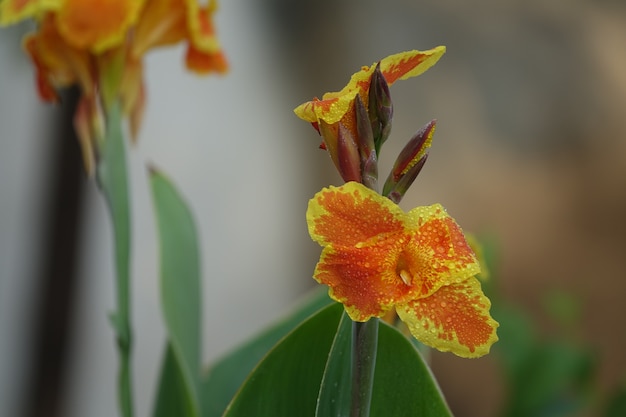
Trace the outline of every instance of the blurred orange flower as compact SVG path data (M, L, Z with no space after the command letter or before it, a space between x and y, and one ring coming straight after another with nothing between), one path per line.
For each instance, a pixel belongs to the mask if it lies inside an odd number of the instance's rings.
M461 357L477 357L488 353L491 346L497 340L496 329L499 325L489 314L490 304L475 276L480 273L480 267L460 228L441 205L418 207L406 213L390 200L357 182L349 182L342 186L323 189L310 201L307 213L309 231L313 239L324 247L313 277L319 282L328 285L330 297L344 304L347 313L354 321L366 321L373 317L382 317L394 308L401 320L405 322L414 337L425 344L443 351L450 351Z
M36 68L36 80L40 97L47 101L58 101L57 90L75 84L81 88L82 96L75 118L76 129L80 139L87 172L93 173L95 165L95 147L102 136L102 119L113 102L120 100L124 112L129 118L132 138L136 137L141 121L145 102L142 57L150 48L173 44L183 41L187 43L186 64L189 69L200 74L226 72L228 66L214 29L212 18L218 4L213 0L207 5L199 5L196 0L4 0L0 5L0 25L12 24L27 18L34 18L38 24L37 30L24 38L24 46Z

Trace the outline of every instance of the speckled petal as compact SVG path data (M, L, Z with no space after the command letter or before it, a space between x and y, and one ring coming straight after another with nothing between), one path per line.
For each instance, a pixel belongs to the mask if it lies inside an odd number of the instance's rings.
M381 317L392 308L398 298L403 298L410 289L395 273L394 266L405 238L393 235L384 240L378 240L365 247L336 247L330 246L325 248L315 271L314 277L318 282L329 286L329 295L335 300L342 303L352 320L359 321L365 321L372 317Z
M406 271L414 288L413 297L418 298L427 297L443 286L455 283L459 283L479 273L480 267L459 226L440 204L435 204L431 206L416 207L407 214L410 229L415 231L402 256L399 269Z
M375 63L369 67L365 66L358 72L352 75L348 84L341 90L337 92L330 92L323 95L322 100L316 99L302 104L294 110L297 116L308 122L318 122L322 120L329 124L337 123L345 117L353 107L356 94L360 95L364 103L368 103L368 95L371 78L375 68ZM427 51L408 51L388 56L380 61L381 70L389 86L396 81L420 75L437 62L445 52L445 47L440 46ZM353 123L342 121L346 126L351 127Z
M333 187L325 188L319 192L310 200L306 216L310 235L317 242L323 246L334 244L346 246L354 246L373 237L384 239L387 234L404 232L404 221L405 215L399 207L388 199L359 183L355 182L349 182L340 187Z
M489 315L490 301L482 292L479 281L473 277L463 282L442 287L437 291L427 298L415 300L396 307L398 315L407 325L412 335L421 342L442 351L449 351L459 356L469 358L482 356L489 353L491 345L497 341L496 329L499 324Z

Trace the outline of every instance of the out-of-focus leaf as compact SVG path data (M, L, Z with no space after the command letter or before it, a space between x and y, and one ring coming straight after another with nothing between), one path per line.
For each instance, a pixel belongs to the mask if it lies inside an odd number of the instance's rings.
M352 322L344 311L336 334L334 338L326 365L321 383L320 390L317 402L316 417L340 416L350 416L352 381L352 367Z
M343 310L343 305L335 304L322 310L294 330L272 349L249 376L227 408L224 417L270 416L275 417L303 417L314 416L320 384L329 353Z
M616 390L611 397L603 413L603 417L621 417L626 416L626 385L623 385L616 389Z
M190 416L194 413L192 403L187 385L184 379L177 359L170 344L168 342L166 349L161 371L159 386L157 394L154 412L154 417Z
M298 308L281 321L264 331L237 349L213 364L208 370L203 381L201 394L203 417L216 417L221 416L229 403L246 378L258 363L277 342L296 327L302 323L305 319L332 302L328 296L326 289L318 288L309 296L300 303Z
M594 368L594 364L590 352L571 343L554 341L546 342L540 341L533 330L531 321L521 312L514 309L499 307L493 313L500 321L499 335L501 340L494 347L494 352L502 362L508 386L508 396L502 415L508 417L523 417L527 416L548 417L568 416L580 411L587 405L587 388Z
M155 170L151 170L150 179L159 235L160 249L161 293L162 306L168 337L168 353L166 354L163 373L171 374L175 372L174 368L178 368L180 380L184 389L185 409L190 412L189 416L201 416L199 396L201 351L201 333L200 266L195 225L190 211L178 192L169 180ZM162 412L157 408L154 413L158 415Z

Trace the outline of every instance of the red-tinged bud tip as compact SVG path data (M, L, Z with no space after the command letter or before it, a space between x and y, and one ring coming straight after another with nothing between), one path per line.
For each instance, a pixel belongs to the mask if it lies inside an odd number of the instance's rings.
M416 164L422 159L431 145L436 124L436 120L432 120L420 129L409 141L400 153L394 165L392 172L395 181L397 181L411 169Z

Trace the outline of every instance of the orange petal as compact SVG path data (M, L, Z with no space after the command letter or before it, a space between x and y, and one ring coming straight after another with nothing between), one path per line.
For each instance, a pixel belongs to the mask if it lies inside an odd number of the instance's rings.
M120 44L125 40L128 29L136 22L145 0L64 0L58 14L58 21L59 31L70 44L80 49L88 49L97 53L109 48Z
M381 317L395 304L397 299L403 298L409 289L396 275L393 266L401 250L402 236L393 235L386 239L377 241L369 246L360 248L339 246L330 246L324 249L314 274L314 278L320 283L328 285L330 297L343 304L351 319L357 321L365 321L372 317Z
M217 0L211 0L207 6L201 7L196 0L185 0L187 8L187 25L189 33L189 39L196 49L206 52L211 52L216 53L221 50L216 34L213 22L213 15L217 10Z
M154 47L175 44L187 38L187 16L186 5L183 0L149 0L143 9L137 24L134 30L134 34L132 46L132 54L135 59L139 59L147 50Z
M420 75L430 68L439 60L446 50L445 46L439 46L426 51L421 51L413 50L392 55L382 59L380 63L381 70L388 84L391 85L398 80L403 80Z
M52 14L47 14L41 21L37 32L30 34L24 38L23 46L36 66L38 83L40 94L46 100L53 98L53 89L68 86L78 82L85 94L91 94L94 86L92 63L86 51L80 51L68 45L60 35L57 30L55 18Z
M199 74L208 74L214 72L221 74L227 73L228 68L228 63L222 51L219 51L215 53L211 52L205 52L195 48L190 44L187 51L186 58L186 65L188 69Z
M412 335L421 342L442 351L450 351L458 356L470 358L482 356L489 353L491 345L497 341L496 329L499 324L489 315L490 301L482 292L479 281L473 277L463 282L443 287L427 298L412 301L396 307L399 316L407 325Z
M409 227L415 231L401 258L402 265L398 267L405 270L414 288L413 297L427 297L442 286L463 281L479 273L480 267L459 226L447 213L440 204L415 208L407 214Z
M338 92L332 92L324 94L321 100L315 99L298 106L294 111L298 117L309 122L318 122L322 120L330 125L336 123L350 113L356 96L359 93L364 103L368 103L369 88L372 74L375 68L375 63L369 67L364 67L358 72L352 75L348 84ZM436 63L445 52L445 47L440 46L427 51L409 51L388 56L380 61L381 70L388 84L393 84L398 78L402 80L419 75ZM343 121L346 126L351 127L351 123Z
M385 235L404 231L404 214L400 208L388 199L359 183L349 182L340 187L333 187L325 188L319 192L310 200L306 216L310 235L317 242L321 245L337 244L347 246L353 246L361 244L371 238L384 238Z

